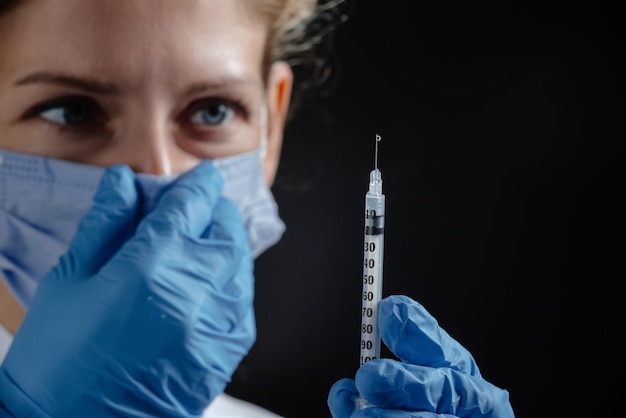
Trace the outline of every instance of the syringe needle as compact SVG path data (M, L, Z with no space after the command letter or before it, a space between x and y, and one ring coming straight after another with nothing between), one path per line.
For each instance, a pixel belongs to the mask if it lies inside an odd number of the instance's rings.
M376 134L375 137L376 142L375 145L375 162L374 167L376 171L378 169L377 165L378 157L378 144L381 140L382 139L380 135Z

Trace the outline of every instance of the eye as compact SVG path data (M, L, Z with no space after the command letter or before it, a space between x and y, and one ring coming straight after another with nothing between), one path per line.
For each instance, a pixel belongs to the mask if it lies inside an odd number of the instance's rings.
M61 125L78 126L93 124L97 123L103 119L103 113L100 107L91 99L82 97L66 97L47 102L37 106L29 112L27 116L38 116L50 122Z
M235 114L235 109L230 105L223 103L210 103L196 108L191 115L190 122L195 125L206 125L213 126L223 124L227 122L233 118Z

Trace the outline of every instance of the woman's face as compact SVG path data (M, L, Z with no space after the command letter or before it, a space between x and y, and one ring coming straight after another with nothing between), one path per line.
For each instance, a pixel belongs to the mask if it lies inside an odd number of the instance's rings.
M266 87L262 71L267 26L248 0L127 0L121 1L99 0L26 0L0 18L0 148L105 166L122 162L139 172L170 174L189 170L202 159L223 157L251 150L259 146L263 137L267 138L266 178L271 185L277 165L292 79L291 69L284 63L273 64Z

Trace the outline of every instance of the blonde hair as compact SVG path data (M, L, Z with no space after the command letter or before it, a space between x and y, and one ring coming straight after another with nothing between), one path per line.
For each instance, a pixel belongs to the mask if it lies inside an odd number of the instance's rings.
M329 79L333 71L333 37L337 28L348 19L353 0L259 0L257 7L267 20L269 25L266 53L263 71L267 71L272 62L283 61L288 63L294 71L295 79L294 90L292 94L292 109L310 92L319 90Z

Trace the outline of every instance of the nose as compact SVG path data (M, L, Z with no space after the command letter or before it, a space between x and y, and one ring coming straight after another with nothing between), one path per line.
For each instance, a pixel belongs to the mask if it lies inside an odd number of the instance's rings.
M144 173L158 175L169 175L183 172L189 170L199 163L200 159L181 149L177 142L175 129L171 128L168 123L152 120L134 124L125 129L120 129L119 134L114 137L107 153L106 160L103 165L120 164L125 164L138 173Z
M126 164L137 173L144 173L158 175L168 175L184 171L188 166L183 162L187 159L179 149L169 139L153 136L144 136L126 140L120 149L123 151L120 155L121 161Z

